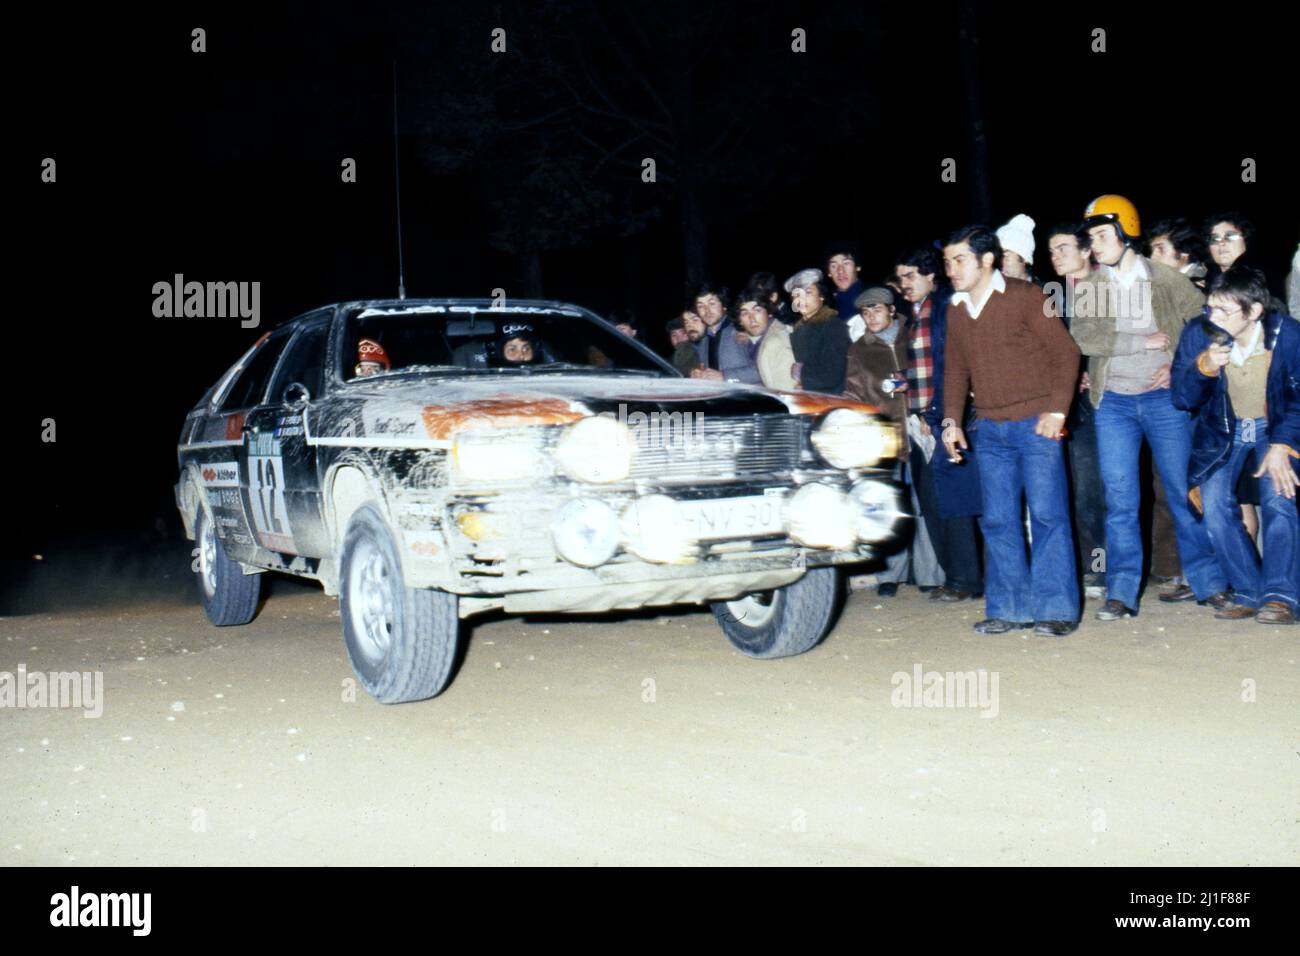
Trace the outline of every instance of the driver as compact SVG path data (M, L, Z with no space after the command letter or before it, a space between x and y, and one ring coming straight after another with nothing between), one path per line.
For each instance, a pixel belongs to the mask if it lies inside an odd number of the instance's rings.
M366 377L391 369L391 362L384 348L376 341L366 338L361 338L358 344L358 359L355 369L355 377Z
M542 351L541 344L532 325L525 323L507 323L501 328L496 345L498 365L508 367L535 364L542 360Z

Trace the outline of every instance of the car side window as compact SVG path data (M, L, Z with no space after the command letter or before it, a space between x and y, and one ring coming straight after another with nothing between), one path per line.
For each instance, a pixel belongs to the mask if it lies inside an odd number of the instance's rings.
M259 404L264 396L269 379L282 352L289 339L288 330L273 334L252 357L233 383L222 402L219 410L223 412L249 408Z
M319 397L323 389L323 371L325 347L328 324L322 323L305 330L295 338L279 368L270 395L270 402L280 401L287 386L295 382L306 386L312 399Z

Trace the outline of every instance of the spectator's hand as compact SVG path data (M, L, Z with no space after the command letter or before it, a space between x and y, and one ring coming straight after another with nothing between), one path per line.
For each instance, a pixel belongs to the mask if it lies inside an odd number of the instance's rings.
M1080 394L1090 390L1091 386L1090 374L1085 370L1081 376L1078 390Z
M1258 478L1267 474L1271 481L1276 492L1289 499L1295 499L1297 492L1298 479L1290 461L1291 457L1300 458L1300 454L1283 444L1271 444L1268 452L1265 456L1259 469L1252 476Z
M1215 345L1211 344L1205 351L1207 364L1215 368L1223 368L1229 361L1231 351L1231 347L1227 345Z
M931 429L930 427L924 418L918 415L917 417L922 434L927 436L931 435Z
M1170 348L1171 342L1170 336L1164 332L1156 332L1146 337L1145 346L1146 350L1157 350L1166 351Z
M1153 376L1151 380L1152 388L1158 389L1169 388L1171 384L1171 372L1172 368L1171 364L1166 364L1161 366Z
M1038 417L1035 429L1037 435L1053 440L1059 440L1065 421L1063 417L1049 413L1042 413Z
M715 380L722 380L724 376L720 370L712 369L701 367L691 372L691 378Z
M750 344L751 340L749 335L742 331L736 331L736 342L741 345L746 345Z
M968 446L963 430L958 425L949 425L942 434L943 443L951 462L960 462L962 458L959 449L967 450Z
M802 388L801 374L803 366L803 362L795 362L791 368L792 377L794 378L798 387Z

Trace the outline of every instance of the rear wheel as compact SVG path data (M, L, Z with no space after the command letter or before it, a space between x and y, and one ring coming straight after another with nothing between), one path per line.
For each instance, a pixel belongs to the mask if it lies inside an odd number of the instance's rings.
M197 559L194 564L199 594L204 609L211 623L218 626L242 625L248 623L255 615L260 596L262 574L245 575L240 564L227 556L210 517L204 509L200 507L196 520Z
M727 638L735 648L747 656L764 659L785 657L804 653L816 645L828 631L836 608L839 576L833 567L811 569L800 579L780 589L753 593L732 601L714 602L711 606L716 619Z
M381 703L395 703L427 699L440 693L450 681L457 648L459 629L458 600L454 594L435 590L407 588L404 584L399 554L392 535L377 507L369 502L354 511L344 535L340 568L340 607L345 645L352 665L365 690Z

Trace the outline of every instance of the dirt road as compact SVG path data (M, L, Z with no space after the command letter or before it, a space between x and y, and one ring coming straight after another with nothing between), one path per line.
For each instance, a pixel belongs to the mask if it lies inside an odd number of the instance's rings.
M381 707L352 685L334 602L312 586L280 581L251 626L211 629L183 579L142 601L123 593L105 604L0 619L0 671L103 671L103 714L89 720L73 709L0 709L0 749L7 793L0 815L0 864L462 863L1289 864L1300 862L1300 629L1214 622L1208 608L1160 606L1149 594L1140 619L1107 625L1090 622L1065 641L1020 634L988 639L970 632L981 605L936 606L910 587L891 600L857 591L829 639L807 656L759 663L733 653L706 612L564 620L491 619L474 627L462 669L445 695L421 704ZM960 706L912 706L942 699L928 673L982 671L985 694Z

